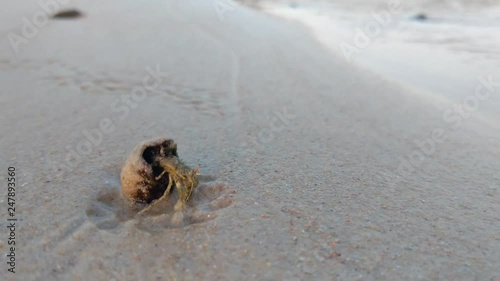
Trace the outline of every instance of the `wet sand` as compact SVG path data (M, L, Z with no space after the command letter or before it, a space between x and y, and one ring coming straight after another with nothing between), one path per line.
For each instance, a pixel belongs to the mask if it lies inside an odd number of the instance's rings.
M17 167L16 214L18 218L16 276L7 272L8 264L0 262L0 277L4 280L440 280L498 280L500 255L499 132L473 114L458 125L442 120L443 109L416 95L417 91L350 63L317 42L308 29L243 6L229 6L222 15L212 1L159 2L113 1L92 4L76 1L64 8L80 8L83 18L50 21L14 53L6 37L11 32L22 32L22 20L6 15L0 42L0 109L2 113L1 170ZM135 216L144 205L127 205L120 193L120 170L128 154L143 140L165 136L177 141L179 157L191 166L201 166L200 185L181 226L170 224L175 197L145 218ZM16 15L32 18L39 6L12 4ZM1 233L2 256L8 252L7 231ZM0 227L5 230L7 223L7 207L0 214ZM432 153L424 153L417 143L434 144ZM2 206L6 206L7 190L2 188ZM441 127L445 136L437 137L432 133Z

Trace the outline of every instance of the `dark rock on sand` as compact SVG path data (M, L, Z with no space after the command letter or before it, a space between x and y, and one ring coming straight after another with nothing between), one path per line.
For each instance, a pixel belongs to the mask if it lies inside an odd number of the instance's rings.
M429 19L427 15L424 13L420 13L415 15L411 18L414 20L419 21L425 21Z
M81 12L75 9L72 9L68 10L64 10L57 13L52 16L53 19L70 19L82 17L83 15Z

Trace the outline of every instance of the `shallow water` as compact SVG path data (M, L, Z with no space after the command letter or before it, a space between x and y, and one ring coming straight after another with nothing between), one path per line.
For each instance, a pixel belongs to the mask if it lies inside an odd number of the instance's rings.
M500 38L495 35L500 33L500 1L467 1L360 1L353 5L340 2L318 1L296 1L294 5L289 5L282 1L260 1L260 7L270 13L288 19L293 19L307 26L318 40L330 49L333 53L349 62L380 74L392 81L411 88L424 99L443 110L457 103L462 103L463 99L474 94L476 88L480 82L479 78L493 77L493 81L498 81L497 74L500 70ZM480 110L473 115L495 129L500 128L500 99L494 97L480 103ZM425 14L427 18L423 20L414 20L417 14Z

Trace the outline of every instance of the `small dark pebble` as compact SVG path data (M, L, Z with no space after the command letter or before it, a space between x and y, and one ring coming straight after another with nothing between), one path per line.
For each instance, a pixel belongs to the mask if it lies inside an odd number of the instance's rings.
M80 11L73 9L69 10L64 10L57 13L52 16L52 18L57 19L70 19L82 17L83 15Z
M427 15L423 13L419 13L419 14L413 16L412 19L415 20L420 21L424 21L428 20L428 16Z

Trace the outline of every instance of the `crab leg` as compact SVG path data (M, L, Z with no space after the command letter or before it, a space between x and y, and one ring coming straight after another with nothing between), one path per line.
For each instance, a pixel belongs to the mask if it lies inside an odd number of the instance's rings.
M139 212L139 214L149 211L155 206L169 195L172 187L174 184L177 191L179 199L174 208L177 212L185 208L185 204L190 198L194 190L198 184L198 180L196 176L199 168L191 169L174 156L172 157L157 159L158 165L162 167L164 171L155 179L157 180L161 179L167 172L169 176L169 182L164 194L160 198L144 209Z

